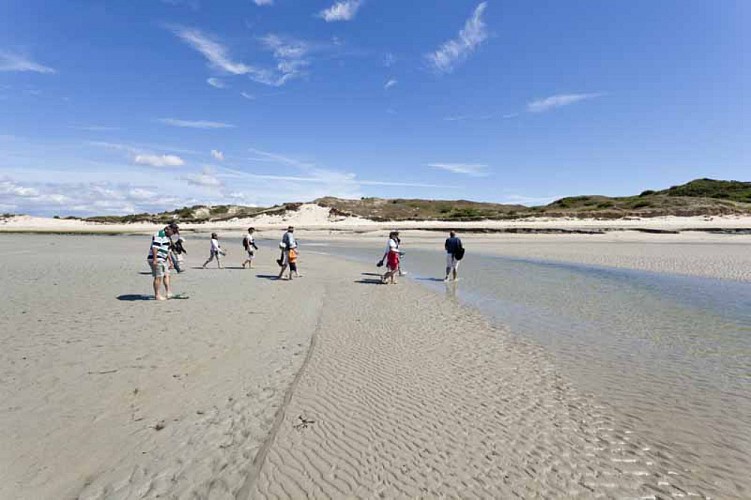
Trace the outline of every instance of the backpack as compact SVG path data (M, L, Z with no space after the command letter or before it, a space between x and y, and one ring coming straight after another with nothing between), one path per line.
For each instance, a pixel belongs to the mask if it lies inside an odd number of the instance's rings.
M461 246L455 251L454 256L457 261L458 261L463 259L465 252L465 250L463 246Z
M249 239L246 237L244 237L242 241L243 246L246 251L249 250Z

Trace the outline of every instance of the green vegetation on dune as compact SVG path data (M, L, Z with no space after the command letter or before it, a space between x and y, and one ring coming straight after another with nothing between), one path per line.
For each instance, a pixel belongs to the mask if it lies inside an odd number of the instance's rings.
M377 221L428 220L442 220L465 221L492 219L504 219L511 218L529 208L519 205L510 205L475 202L464 200L447 201L443 200L400 199L364 198L353 200L325 197L314 201L320 206L332 209L333 213L340 215L350 215Z
M740 202L751 203L751 182L728 181L714 180L705 178L692 181L683 185L675 186L663 191L658 192L658 194L665 194L669 196L696 197L723 199Z

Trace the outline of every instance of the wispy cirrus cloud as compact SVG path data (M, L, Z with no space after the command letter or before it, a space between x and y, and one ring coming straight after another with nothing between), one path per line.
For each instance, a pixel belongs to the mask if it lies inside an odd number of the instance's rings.
M164 124L177 127L201 129L217 129L234 128L234 125L221 122L208 121L202 120L192 121L194 120L186 120L170 118L160 118L158 121Z
M451 73L461 63L467 59L488 37L486 25L483 19L483 15L487 6L487 2L481 2L476 8L470 18L466 21L463 29L461 30L456 38L446 42L435 51L426 55L427 60L433 69L441 73Z
M388 90L398 84L398 80L394 79L390 79L385 83L384 88L386 90Z
M174 6L186 6L195 11L199 10L200 6L200 0L160 0L164 3Z
M151 154L139 154L134 157L134 162L139 165L155 167L176 167L183 166L185 162L183 159L176 155L162 154L163 155Z
M328 8L323 10L318 13L318 17L323 18L326 22L347 21L353 20L362 4L362 0L341 0L332 5Z
M274 34L269 34L259 39L265 49L271 52L277 64L276 68L277 74L271 85L280 86L290 80L303 76L310 62L307 58L312 48L308 42Z
M177 37L206 58L211 68L225 74L238 76L245 75L255 82L270 86L279 87L291 80L305 75L304 69L310 65L310 61L306 57L314 47L310 43L274 34L269 34L258 39L264 49L271 52L277 65L272 68L267 68L251 65L237 60L232 57L228 48L219 41L217 37L207 34L198 29L179 26L169 27ZM210 85L218 86L219 80L214 77L208 81Z
M109 126L99 125L72 125L71 128L79 130L94 132L103 132L120 130L120 127Z
M487 165L483 164L452 163L451 163L430 163L426 165L431 168L443 170L453 173L465 175L473 177L484 177L488 175L487 169Z
M454 122L465 121L480 121L492 119L494 115L486 114L481 115L456 115L448 116L444 117L444 121Z
M200 173L188 174L182 178L191 185L213 189L221 188L223 185L221 181L210 167L205 167Z
M254 161L273 162L304 169L314 168L315 164L308 161L304 161L288 156L275 153L269 152L254 148L249 148L248 150L257 156L254 158L249 158L249 160Z
M222 80L218 78L214 77L212 77L207 79L207 83L211 86L217 88L222 89L226 88L226 83Z
M577 94L559 94L540 99L535 100L528 103L526 108L529 113L539 113L566 106L579 102L599 97L605 94L602 93L581 93Z
M274 4L274 0L253 0L256 5L259 6L271 6Z
M211 152L212 157L216 160L219 161L223 161L224 159L224 153L218 150L212 149Z
M239 93L241 94L240 95L246 99L250 100L254 100L257 98L252 94L248 93L244 91Z
M233 75L246 75L256 70L254 68L241 62L235 61L231 57L227 48L213 38L197 29L176 26L171 28L174 34L184 42L204 56L212 67Z
M56 70L50 67L38 63L32 60L28 57L22 54L5 51L0 51L0 71L11 72L33 72L45 74L51 74L56 73Z

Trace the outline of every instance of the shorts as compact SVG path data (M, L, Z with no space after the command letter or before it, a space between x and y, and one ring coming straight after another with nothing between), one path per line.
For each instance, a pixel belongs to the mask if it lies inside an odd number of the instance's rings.
M256 257L255 256L254 250L249 250L247 251L248 257L248 259L252 260Z
M447 254L446 261L446 267L452 269L458 269L460 262L459 260L455 258L453 254Z
M169 276L169 265L165 262L160 261L153 265L152 266L152 276L156 278L160 278L162 277Z

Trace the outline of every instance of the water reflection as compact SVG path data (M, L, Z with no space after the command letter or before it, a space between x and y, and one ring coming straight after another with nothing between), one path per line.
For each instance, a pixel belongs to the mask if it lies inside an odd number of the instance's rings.
M640 432L668 454L686 457L686 468L708 480L730 485L725 491L751 491L751 479L747 473L751 465L751 284L584 265L474 255L463 262L458 283L442 283L443 253L411 250L403 263L413 280L446 295L446 300L470 303L518 335L544 345L555 357L558 365L581 389L594 394L614 408L625 425ZM372 250L332 246L328 250L370 263Z

